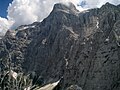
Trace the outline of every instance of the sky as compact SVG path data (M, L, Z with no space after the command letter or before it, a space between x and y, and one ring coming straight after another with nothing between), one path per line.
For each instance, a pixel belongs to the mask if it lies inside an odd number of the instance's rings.
M116 5L119 4L120 4L120 0L0 0L0 35L5 34L5 33L8 29L13 30L17 28L18 26L23 25L30 24L36 21L41 21L49 15L49 14L52 10L55 3L61 3L59 2L66 4L68 3L66 2L72 2L76 7L79 11L82 11L87 9L100 7L107 2L109 2Z
M0 0L0 17L6 18L7 14L7 9L9 5L10 2L11 4L12 0Z

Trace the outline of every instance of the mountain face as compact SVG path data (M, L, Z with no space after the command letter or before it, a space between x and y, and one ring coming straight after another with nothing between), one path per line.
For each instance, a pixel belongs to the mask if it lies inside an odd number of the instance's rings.
M60 90L65 90L72 85L78 86L84 90L120 90L120 6L115 6L107 3L100 8L92 9L83 12L79 12L72 3L68 6L59 3L54 6L53 10L48 17L41 22L36 22L30 25L24 25L19 27L14 31L8 31L4 37L0 41L0 49L1 69L8 68L9 62L12 62L11 67L13 69L16 71L23 71L27 73L35 71L39 75L43 77L45 83L53 82L57 81L61 79Z

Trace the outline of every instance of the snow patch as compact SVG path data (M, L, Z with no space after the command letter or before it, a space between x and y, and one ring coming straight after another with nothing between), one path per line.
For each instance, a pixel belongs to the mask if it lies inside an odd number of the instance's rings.
M2 39L2 36L0 36L0 39Z
M74 37L76 41L78 39L79 35L73 31L72 27L70 27L62 26L65 28L69 31L70 31L71 35L70 33L71 37Z
M68 59L64 57L66 64L66 68L68 65Z
M28 87L23 90L30 90L30 87Z
M104 40L107 42L110 40L109 37Z
M37 90L52 90L57 86L60 81L59 79L57 82L51 83L44 86Z
M88 41L89 39L87 36L86 40Z
M85 9L79 13L85 13L90 12L90 11L86 9L86 11Z
M31 26L28 27L30 28L35 28L35 25Z
M46 43L47 39L46 38L42 40L42 44L44 45Z
M11 76L15 79L17 79L18 74L12 70L10 72Z
M23 27L17 30L24 30L28 28L28 26L24 26L26 27Z
M79 35L74 32L73 30L69 30L72 34L72 35L75 39L76 41L78 39Z
M99 21L97 19L97 23L96 26L98 30L99 27Z
M80 44L84 45L87 43L83 42Z
M30 28L35 28L35 25L31 26L25 26L18 29L19 30L24 30Z
M90 44L94 43L92 42L91 40Z

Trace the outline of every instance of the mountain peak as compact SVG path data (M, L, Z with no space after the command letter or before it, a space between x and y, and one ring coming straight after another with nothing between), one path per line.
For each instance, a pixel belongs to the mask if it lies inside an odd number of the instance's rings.
M73 3L69 2L66 4L62 3L58 3L54 5L54 8L57 9L70 9L74 8L75 10L75 5Z
M105 5L110 6L108 5L112 5L112 4L108 2L107 1Z
M65 4L63 3L59 3L55 4L53 10L56 10L54 11L59 10L64 10L69 11L67 10L71 11L69 10L73 11L77 11L77 10L74 4L70 2L69 2Z
M108 2L102 6L102 9L113 9L118 7L114 5Z
M119 5L116 6L120 7L120 3Z

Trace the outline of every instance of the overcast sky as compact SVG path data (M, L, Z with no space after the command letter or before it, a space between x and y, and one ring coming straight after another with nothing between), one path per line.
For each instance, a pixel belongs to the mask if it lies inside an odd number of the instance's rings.
M11 2L12 1L10 0L5 0L5 1L9 1L7 2L3 2L4 0L3 0L1 2L0 0L0 4L1 4L8 3L6 4L5 4L6 6L1 8L6 8L8 9L4 12L8 11L7 12L9 13L3 17L7 17L8 18L4 18L0 17L0 33L5 33L7 29L14 29L21 25L28 24L30 24L36 21L40 21L44 19L44 18L48 16L52 9L55 3L61 2L63 3L72 2L77 8L78 9L81 11L85 9L94 8L99 7L107 2L109 2L116 5L119 4L120 4L120 0L14 0ZM3 12L0 12L1 13L0 15L2 15L5 13ZM10 1L11 3L9 4L8 4ZM6 9L2 9L4 10ZM78 5L80 6L77 6Z

